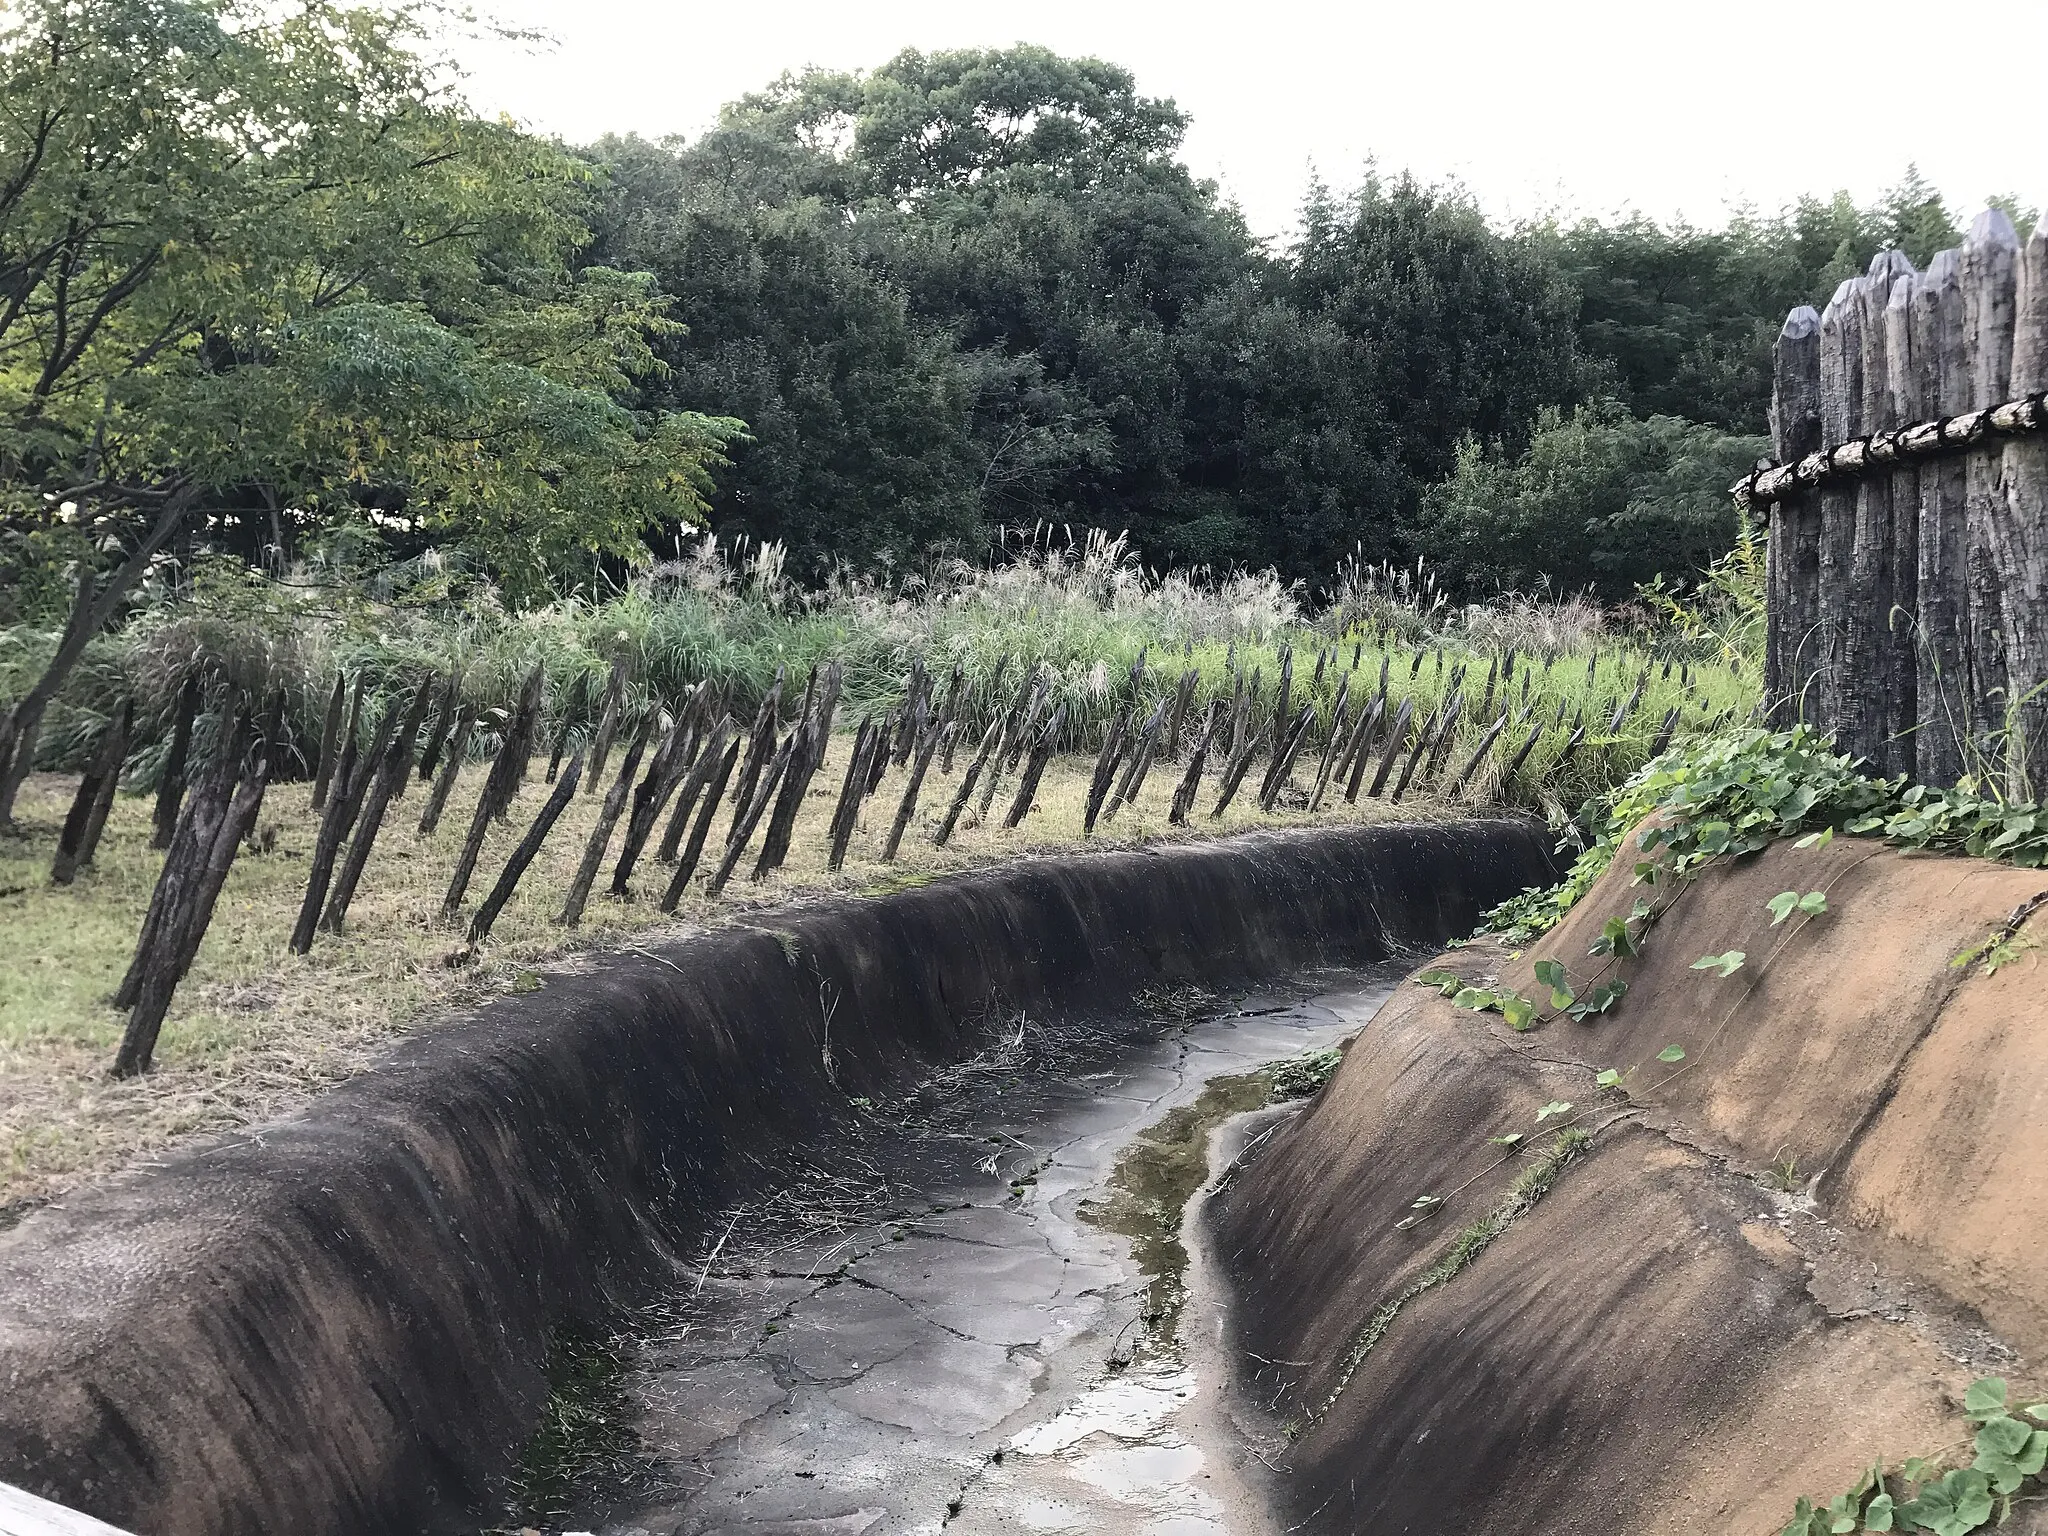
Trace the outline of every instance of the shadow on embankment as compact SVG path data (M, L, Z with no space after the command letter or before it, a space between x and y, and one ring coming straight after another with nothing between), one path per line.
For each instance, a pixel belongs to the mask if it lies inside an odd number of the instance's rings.
M1204 844L1022 861L883 896L766 915L563 979L424 1037L301 1114L75 1195L0 1236L0 1478L153 1536L240 1536L458 1528L486 1502L540 1416L549 1331L594 1323L665 1281L707 1212L745 1192L862 1097L979 1050L1000 1008L1105 1015L1148 986L1237 986L1305 966L1367 964L1468 931L1482 908L1555 877L1542 828L1503 822L1262 834Z
M1536 962L1564 963L1576 992L1618 974L1630 989L1608 1014L1554 1018L1524 1033L1409 984L1354 1043L1332 1085L1209 1205L1210 1243L1236 1288L1235 1354L1247 1364L1246 1395L1287 1423L1286 1520L1303 1532L1775 1533L1804 1493L1825 1502L1873 1463L1967 1443L1961 1394L1975 1375L2013 1376L2013 1402L2037 1402L2048 1337L2048 971L2023 930L1995 974L1953 964L2048 886L2044 873L1843 841L1709 867L1646 932L1641 956L1615 964L1591 953L1607 923L1645 897L1624 854L1558 929L1520 956L1477 942L1439 962L1471 982L1549 1001ZM1774 925L1771 899L1823 890L1827 912ZM1560 1123L1591 1140L1560 1147Z

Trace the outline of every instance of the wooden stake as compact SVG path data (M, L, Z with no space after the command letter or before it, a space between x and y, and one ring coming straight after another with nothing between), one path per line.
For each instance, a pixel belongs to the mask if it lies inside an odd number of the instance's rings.
M1504 710L1486 733L1479 744L1451 784L1447 792L1447 798L1455 798L1462 790L1480 764L1492 749L1495 743L1508 724L1509 714Z
M871 758L878 750L878 743L885 729L870 716L862 720L829 828L828 851L828 869L835 874L841 867L864 800Z
M813 737L824 728L822 719L815 715L805 715L796 727L790 760L784 771L780 788L774 800L761 850L751 877L757 882L784 864L793 838L795 823L822 754L813 744Z
M704 795L703 803L663 898L661 909L664 914L673 914L687 885L699 862L710 828L739 755L741 740L734 738L717 758L717 766Z
M933 838L934 846L943 847L953 834L962 811L989 764L1003 727L1002 717L991 720L977 751L962 779L945 818Z
M476 717L474 708L465 703L460 709L451 734L444 748L444 755L427 804L423 810L416 834L420 839L430 836L437 828L453 786L466 759L468 744Z
M311 811L324 810L336 764L336 754L343 716L347 686L345 676L338 671L324 720L317 770L310 803ZM349 717L352 728L360 710L362 680L358 677L355 710Z
M1045 767L1065 722L1067 709L1061 704L1033 747L1016 795L1004 822L1005 830L1014 830L1030 810Z
M732 793L733 816L728 828L727 844L736 837L762 770L775 747L779 728L779 705L785 678L779 667L774 681L760 704L747 741L747 750L741 765L739 784Z
M1143 725L1134 743L1120 780L1109 798L1103 820L1113 820L1119 808L1133 800L1156 752L1159 733L1163 727L1168 701L1161 698Z
M654 722L655 712L651 708L642 715L631 739L617 777L600 806L599 814L557 920L560 925L572 927L579 925L592 886L617 822L622 813Z
M936 722L927 729L924 739L916 751L904 792L882 854L882 862L894 862L902 837L913 815L926 772L942 738L949 738L953 731L951 724Z
M587 754L587 765L584 789L586 794L594 794L602 780L624 706L624 694L628 665L628 653L622 648L614 655L608 679L599 722Z
M374 773L369 792L355 820L347 851L320 920L321 929L337 935L343 932L347 911L365 867L387 808L409 778L413 767L413 747L430 701L432 679L422 678L398 728L379 759L364 764L365 776Z
M1971 712L1969 544L1966 519L1967 471L1962 460L1952 457L1922 465L1918 475L1917 558L1916 709L1921 721L1914 744L1915 780L1940 789L1953 786L1965 771ZM1947 417L1968 410L1969 386L1959 251L1938 252L1913 290L1912 348L1923 372L1923 408Z
M1386 695L1383 690L1374 700L1360 720L1353 738L1353 743L1347 750L1351 764L1346 780L1345 798L1348 805L1356 803L1377 731L1383 720L1387 702Z
M633 798L620 853L610 884L610 894L621 899L628 895L631 874L667 799L684 777L680 763L689 729L688 704L673 721L652 757Z
M160 850L169 848L186 782L187 762L201 694L198 674L190 673L182 685L173 725L172 739L159 780L154 812L151 848ZM341 684L338 678L335 693L329 708L330 730L337 730L342 700ZM323 756L332 748L323 746Z
M1379 798L1388 780L1394 760L1405 740L1413 719L1415 700L1411 697L1403 701L1392 730L1388 734L1383 754L1368 793L1368 798Z
M1965 525L1970 586L1969 651L1972 676L1971 709L1972 750L1977 766L1990 773L2000 766L2009 703L2039 679L2018 678L2009 672L2004 611L2005 582L2000 567L1997 521L2005 512L1999 481L2001 457L1979 451L1965 459ZM1964 357L1968 373L1971 409L1987 407L2008 398L2015 331L2019 240L2007 216L1991 208L1977 215L1962 248L1960 280L1964 307Z
M549 762L544 781L552 785L556 780L560 765L576 720L586 712L588 707L589 673L579 671L563 709L553 740Z
M1204 726L1189 756L1188 765L1178 784L1169 808L1169 825L1186 825L1196 799L1207 755L1222 717L1222 700L1216 699L1211 702Z
M178 868L178 890L165 890L173 868L168 857L157 895L167 898L154 933L145 923L145 946L139 946L130 984L123 982L132 1010L112 1071L115 1077L137 1076L150 1070L155 1046L175 989L196 957L228 873L243 840L255 826L281 735L281 693L250 762L248 713L242 711L225 754L206 791L207 811L194 819L185 845L189 858Z
M122 698L107 731L83 775L61 832L51 871L52 884L67 885L73 883L78 869L91 863L115 794L125 758L133 720L133 697Z
M521 878L538 853L550 830L572 798L582 770L582 758L580 753L571 758L526 834L514 850L490 892L473 917L466 944L467 951L472 956L486 940L495 920L514 893Z
M306 892L288 946L291 953L302 955L309 953L325 904L337 857L360 811L380 763L390 747L406 705L395 698L385 708L369 755L350 765L345 749L342 762L349 770L344 783L340 770L318 833L310 864Z
M435 723L420 752L418 773L422 782L431 780L461 708L459 680L452 674L446 681L435 717ZM402 785L398 796L404 795Z
M1112 719L1096 761L1084 810L1083 836L1091 836L1121 759L1124 737L1129 725L1130 704L1119 705Z
M2048 801L2048 441L2038 434L2007 442L2001 456L1999 482L2004 494L2003 512L1993 523L1995 549L2004 597L2003 615L2006 656L2016 695L2014 732L2009 744L2009 794L2018 799ZM2008 392L2035 395L2048 389L2048 223L2038 219L2017 261L2015 327Z
M714 897L720 894L744 853L746 846L789 765L799 731L793 729L782 741L745 810L744 818L739 822L717 869L707 884L707 894Z
M1295 761L1314 716L1313 699L1303 701L1294 723L1287 733L1261 787L1260 808L1269 814L1274 809L1281 793L1289 782Z
M695 759L676 796L675 805L657 853L657 861L670 864L676 860L683 833L688 827L693 809L717 768L735 725L730 715L721 715Z

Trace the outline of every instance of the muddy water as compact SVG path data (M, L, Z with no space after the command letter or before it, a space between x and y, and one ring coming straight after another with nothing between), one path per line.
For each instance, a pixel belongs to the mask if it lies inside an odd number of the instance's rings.
M1363 1026L1389 990L1391 976L1347 973L1314 978L1301 992L1227 1000L1169 995L1115 1029L1072 1030L1023 1018L1006 1022L997 1049L941 1076L908 1103L861 1105L857 1129L767 1200L737 1211L630 1349L623 1399L636 1444L603 1485L580 1496L564 1527L614 1536L895 1536L899 1533L1095 1532L1174 1536L1269 1532L1256 1449L1232 1424L1219 1383L1216 1305L1180 1242L1182 1203L1209 1180L1210 1130L1227 1120L1218 1167L1272 1115L1263 1065L1331 1046Z

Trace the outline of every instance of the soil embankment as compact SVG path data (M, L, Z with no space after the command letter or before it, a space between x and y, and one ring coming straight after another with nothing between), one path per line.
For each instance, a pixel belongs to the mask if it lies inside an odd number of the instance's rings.
M1604 925L1643 898L1626 851L1563 924L1523 955L1479 942L1440 962L1470 980L1547 1000L1536 962L1564 963L1577 990L1618 975L1630 989L1612 1010L1582 1022L1561 1016L1523 1033L1412 984L1359 1036L1330 1087L1207 1207L1213 1249L1235 1285L1234 1344L1249 1392L1293 1430L1283 1479L1290 1528L1314 1532L1767 1533L1782 1527L1799 1495L1833 1496L1878 1458L1929 1453L1962 1439L1961 1392L1975 1375L2008 1375L2022 1403L2048 1363L2048 1178L2048 973L2024 926L1995 974L1951 964L2046 888L2048 875L1976 861L1910 856L1848 840L1707 869L1646 932L1638 959L1593 956ZM1553 1152L1561 1119L1592 1138L1531 1194L1530 1166ZM1773 924L1772 897L1823 890L1826 914ZM1694 962L1739 950L1742 964L1725 977ZM1625 1092L1596 1082L1607 1068L1622 1072Z
M0 1235L0 1478L154 1536L454 1528L481 1506L540 1413L549 1330L587 1323L675 1278L674 1256L710 1210L774 1174L780 1157L846 1114L849 1105L979 1049L990 1027L1019 1008L1087 1016L1162 985L1232 986L1306 966L1367 964L1467 929L1481 908L1551 876L1547 836L1524 822L1259 835L1220 843L1022 862L868 900L822 905L676 943L501 1003L401 1048L390 1062L298 1115L84 1192Z

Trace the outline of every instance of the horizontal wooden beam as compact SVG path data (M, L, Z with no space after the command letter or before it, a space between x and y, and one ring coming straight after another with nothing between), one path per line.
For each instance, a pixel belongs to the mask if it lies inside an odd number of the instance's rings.
M1762 465L1729 488L1734 496L1748 504L1770 504L1824 484L1848 481L1902 464L1970 450L1992 440L2024 435L2048 427L2048 397L2038 392L1988 408L1922 422L1891 431L1859 437L1809 455L1794 463Z

